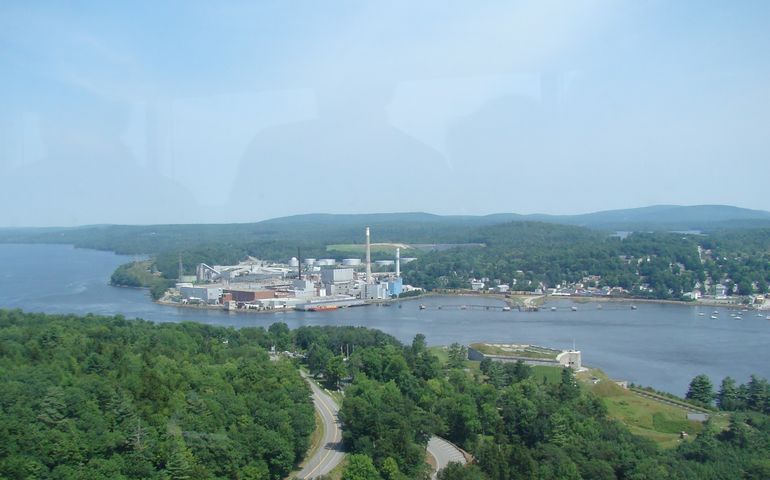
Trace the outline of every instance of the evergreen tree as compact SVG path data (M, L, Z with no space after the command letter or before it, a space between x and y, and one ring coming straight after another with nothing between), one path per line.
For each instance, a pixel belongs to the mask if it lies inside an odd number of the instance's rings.
M685 398L702 404L708 406L710 406L714 398L713 386L708 376L702 374L696 376L690 383L688 391Z
M722 410L737 410L741 402L739 402L738 391L735 380L728 376L723 379L721 386L716 398L717 406Z
M577 398L580 394L580 388L575 378L572 368L564 367L561 372L561 381L559 385L559 396L564 401L568 401Z
M451 344L448 350L448 361L447 366L450 368L462 368L465 366L465 362L467 358L467 349L465 346L455 342L456 343Z

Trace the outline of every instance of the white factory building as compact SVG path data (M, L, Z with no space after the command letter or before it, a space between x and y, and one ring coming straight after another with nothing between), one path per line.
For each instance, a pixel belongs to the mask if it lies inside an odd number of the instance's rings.
M217 303L222 296L223 290L221 287L213 286L203 286L181 285L179 287L180 294L182 298L189 302L192 301L197 301L209 304Z

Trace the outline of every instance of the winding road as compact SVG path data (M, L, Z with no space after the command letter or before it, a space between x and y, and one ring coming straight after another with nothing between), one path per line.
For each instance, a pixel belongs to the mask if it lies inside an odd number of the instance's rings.
M305 463L304 467L294 476L299 479L312 479L327 474L341 462L344 456L342 441L342 433L338 416L339 407L331 396L324 391L302 371L303 376L311 387L315 407L324 424L324 435L321 445Z
M437 436L434 436L429 439L427 446L427 451L435 458L437 465L437 470L432 473L431 478L436 480L438 471L446 467L451 462L455 462L465 465L466 461L465 457L461 451L453 444Z
M338 416L339 412L339 407L333 398L316 384L305 372L300 372L311 387L315 407L321 418L324 425L324 434L321 445L306 462L304 467L293 477L299 479L313 479L329 473L343 460L345 455L342 442L342 432ZM463 453L453 444L437 436L432 436L427 444L427 452L436 459L437 470L433 472L431 479L437 479L437 471L443 469L451 462L466 463L466 459Z

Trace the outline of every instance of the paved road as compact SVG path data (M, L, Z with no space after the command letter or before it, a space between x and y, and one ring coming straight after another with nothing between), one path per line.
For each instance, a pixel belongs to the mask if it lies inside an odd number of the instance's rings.
M321 446L305 464L304 468L294 476L299 479L311 479L327 474L339 464L344 457L342 442L342 433L338 416L339 408L335 401L324 391L302 373L312 390L314 404L323 422L325 431Z
M437 477L437 471L446 467L451 462L457 462L463 464L467 463L465 457L459 449L451 443L437 436L430 437L427 447L427 450L435 459L437 463L437 470L433 473L431 478L436 479Z

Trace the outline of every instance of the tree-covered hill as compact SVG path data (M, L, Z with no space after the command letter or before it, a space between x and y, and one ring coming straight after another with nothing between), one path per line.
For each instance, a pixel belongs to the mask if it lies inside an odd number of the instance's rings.
M284 479L306 452L315 424L309 390L291 362L270 362L265 348L278 342L283 332L279 329L269 332L255 328L236 330L189 323L156 325L148 322L112 317L50 316L0 310L0 479L184 479Z
M744 295L767 292L770 281L770 229L724 230L708 235L699 235L661 232L634 233L622 238L579 227L532 222L514 222L480 228L473 241L485 244L484 248L459 249L428 253L403 268L405 278L409 283L426 288L468 288L470 278L488 278L493 282L510 283L513 290L529 290L581 282L594 287L621 287L634 296L662 299L678 299L698 286L706 294L705 285L725 284L729 292Z
M426 345L425 336L417 335L410 346L384 339L377 343L374 331L358 331L354 343L341 342L340 335L329 328L306 327L296 332L308 354L307 367L331 381L326 384L333 389L339 378L348 378L341 413L345 443L353 456L343 478L381 480L425 478L424 448L431 434L443 436L472 454L476 461L468 467L451 466L438 474L441 480L579 480L770 479L770 407L768 382L753 378L749 386L733 386L735 396L721 389L720 397L738 399L715 421L708 421L698 436L667 451L649 440L632 434L625 425L610 417L605 402L574 376L571 369L555 369L555 376L545 375L522 363L498 363L487 360L471 367L461 345L448 346L443 363ZM346 362L339 354L341 345L353 346Z
M602 231L661 231L694 230L712 231L723 229L758 227L770 227L770 212L719 205L679 206L669 204L634 209L614 210L576 215L558 215L501 213L481 216L465 215L437 215L425 213L339 214L306 214L241 224L195 224L134 226L124 225L97 225L68 228L0 228L0 243L68 243L80 247L107 250L129 254L156 254L173 250L178 251L215 244L224 244L241 247L259 244L275 250L277 255L291 255L290 249L282 250L278 246L289 240L291 247L302 246L313 248L319 245L362 242L362 228L367 225L371 226L377 241L416 243L469 243L478 234L478 230L488 226L522 221L579 226Z

